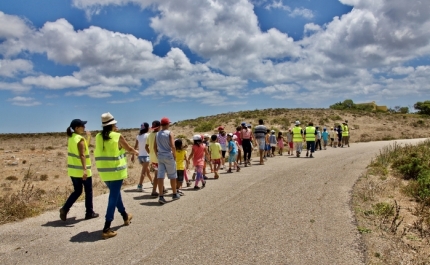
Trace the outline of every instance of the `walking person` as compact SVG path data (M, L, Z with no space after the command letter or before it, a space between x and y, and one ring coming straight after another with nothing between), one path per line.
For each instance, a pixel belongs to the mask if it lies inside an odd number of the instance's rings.
M147 139L145 147L149 155L150 161L150 166L154 172L153 185L151 195L152 198L157 198L159 195L157 191L156 191L158 184L157 175L158 177L158 159L154 149L156 135L159 131L161 126L159 120L154 120L151 127L152 131L148 136ZM164 187L163 189L163 193L167 193L166 189Z
M111 223L114 219L115 208L117 208L122 216L125 226L129 225L133 216L126 212L121 195L121 187L123 183L123 180L127 178L127 160L125 155L126 151L138 155L139 153L129 145L123 136L117 132L117 122L109 112L101 115L101 119L103 128L101 132L96 135L95 157L97 169L101 179L109 189L109 195L104 228L103 227L102 237L106 239L117 235L117 232L111 229Z
M272 130L270 132L269 140L271 151L271 157L274 157L275 156L275 152L277 144L278 143L277 140L275 133L275 132L276 131Z
M315 151L318 150L318 146L320 151L321 149L322 151L321 140L321 131L319 130L319 126L314 127L316 128L316 132L317 132L316 136L315 147Z
M317 135L317 132L315 127L314 127L312 122L309 122L308 126L305 129L304 133L307 145L307 149L306 156L307 157L313 158L313 154L315 151L315 143ZM309 154L309 150L310 152L310 157Z
M138 160L142 167L141 175L137 186L137 190L139 191L143 191L143 180L146 175L149 179L152 185L153 185L153 180L150 174L149 166L150 162L148 151L149 150L147 145L146 144L149 133L148 134L149 128L149 124L145 122L141 124L141 128L139 132L139 135L137 135L135 144L134 148L138 150L139 152ZM134 153L131 158L131 161L134 163L135 158Z
M243 150L244 166L246 167L251 165L250 161L252 152L252 141L253 135L252 130L248 128L245 122L242 122L241 125L240 140L241 138Z
M238 148L237 161L240 166L242 163L242 152L243 154L242 140L241 136L242 124L241 126L237 126L236 130L237 131L233 134L237 137L236 140L238 144Z
M328 141L329 137L329 133L328 133L326 128L323 128L323 131L321 135L323 142L324 150L328 149L327 148Z
M85 125L88 121L83 121L75 118L67 129L68 143L68 156L67 160L68 168L68 174L71 179L74 189L74 190L70 195L63 206L60 210L60 218L62 221L66 221L68 212L72 206L80 196L82 193L83 188L85 192L85 206L86 210L85 219L90 219L98 217L100 215L93 211L93 194L92 179L91 162L89 153L87 140L81 135L85 133ZM89 131L86 132L89 141L91 135Z
M219 134L217 135L218 139L219 144L220 142L222 154L221 165L221 169L224 169L225 161L225 156L227 149L227 138L226 133L224 129L224 127L220 126L219 125L218 130Z
M333 132L334 134L333 147L336 148L338 147L338 141L339 137L338 134L337 129L338 128L334 127Z
M177 187L177 192L179 195L183 195L182 190L181 192L182 186L182 184L184 180L185 172L189 167L189 162L187 159L187 151L183 147L183 143L181 139L176 139L174 143L175 144L176 154L176 162L177 180L176 189Z
M336 147L336 145L334 145L335 141L334 143L335 137L337 140L337 134L333 127L332 126L329 134L330 138L330 146L332 147Z
M346 119L344 123L343 121L342 132L342 147L346 146L350 147L349 144L349 128L347 122L347 120Z
M287 133L286 134L286 140L288 144L288 155L293 155L294 149L293 150L294 146L293 137L292 129L290 128L289 128Z
M206 182L203 178L203 173L204 157L206 156L210 157L209 156L206 146L203 144L202 139L200 135L194 135L193 138L194 143L192 147L192 150L188 158L188 160L192 160L190 159L193 158L193 164L195 168L196 174L195 184L194 189L199 191L200 187L198 185L199 182L202 181L202 188L204 188L206 184Z
M240 170L240 168L238 164L237 163L236 157L237 155L238 146L234 140L233 138L233 134L232 133L228 133L227 136L228 146L229 158L228 163L229 161L229 168L227 172L228 173L232 173L232 163L236 169L238 173Z
M266 144L265 137L267 133L267 129L265 125L264 127L264 123L263 119L259 119L259 125L256 126L254 130L254 135L258 144L260 160L260 165L264 165L263 155L265 151L266 147Z
M342 145L342 134L343 136L342 126L340 125L337 126L338 143L338 147L341 147Z
M221 147L217 140L217 134L216 136L215 134L211 136L211 141L209 145L210 158L213 166L214 172L214 178L216 179L220 178L219 177L218 171L221 163L222 154L221 153Z
M305 139L303 130L300 126L300 121L296 121L295 124L295 126L292 131L293 137L293 141L295 148L297 157L300 157L303 147L303 143Z
M170 125L170 121L167 117L163 117L160 122L161 130L156 134L154 146L154 151L157 157L158 161L158 171L157 178L159 194L159 198L158 202L165 205L166 201L164 198L164 181L165 175L166 173L169 180L170 180L171 188L173 193L172 198L174 200L180 199L180 195L177 191L176 182L177 184L176 157L176 149L174 143L174 136L172 132L168 130Z
M278 153L281 157L283 154L284 142L284 138L282 134L282 132L278 132L277 141L277 145L279 149L278 152Z

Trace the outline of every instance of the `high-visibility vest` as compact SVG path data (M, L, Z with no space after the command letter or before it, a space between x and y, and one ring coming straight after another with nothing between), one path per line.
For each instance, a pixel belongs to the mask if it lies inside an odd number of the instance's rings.
M102 134L98 133L96 136L96 145L94 155L95 153L96 166L99 174L102 181L108 181L121 180L127 178L127 161L124 148L119 149L118 144L121 134L111 131L109 135L111 139L107 140L103 140Z
M306 127L305 132L306 132L306 136L305 137L306 141L315 141L315 134L316 128L312 126L313 127Z
M342 130L342 136L349 136L349 129L347 125L343 125Z
M85 147L86 166L87 170L87 176L90 177L92 176L91 167L91 162L88 148L86 140L79 134L73 133L71 137L69 137L68 142L68 155L67 159L68 169L68 175L71 177L82 178L84 172L82 163L79 154L78 143L82 140L84 141Z
M301 134L302 128L300 126L296 126L292 129L293 135L293 142L301 142L303 141L302 132Z

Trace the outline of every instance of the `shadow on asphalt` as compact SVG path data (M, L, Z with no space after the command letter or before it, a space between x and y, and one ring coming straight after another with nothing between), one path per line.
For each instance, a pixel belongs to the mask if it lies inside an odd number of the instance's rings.
M154 198L148 193L148 194L143 195L135 197L132 198L135 200L150 199L156 199Z
M148 206L161 206L163 205L159 203L158 200L153 201L145 202L141 203L141 205ZM170 203L172 201L166 201L166 204Z
M73 227L73 225L80 222L86 220L84 219L76 219L76 217L70 217L69 219L68 217L66 221L59 220L51 221L50 221L46 223L41 225L41 226L52 227Z
M124 189L123 192L130 193L135 193L133 192L137 193L141 193L143 192L136 189L126 189L128 190Z
M102 230L100 230L91 232L85 231L81 232L76 235L71 237L70 242L79 243L90 242L94 242L102 240L104 240L102 237ZM112 227L112 230L116 231L119 227L123 227L121 226L123 225L119 226Z

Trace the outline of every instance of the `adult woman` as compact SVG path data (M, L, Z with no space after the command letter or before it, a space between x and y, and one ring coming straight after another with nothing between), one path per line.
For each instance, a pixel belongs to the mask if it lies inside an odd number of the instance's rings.
M123 204L121 196L121 187L124 179L127 178L127 162L125 154L125 150L138 156L138 152L129 145L121 134L117 132L116 121L110 113L103 113L101 117L103 129L102 132L96 135L96 139L95 156L96 164L100 177L105 183L110 190L105 223L103 230L102 237L107 238L113 237L118 234L110 228L112 222L114 218L115 206L122 216L124 221L124 225L129 225L133 215L127 213Z
M87 142L81 135L85 133L85 125L87 122L75 118L67 129L68 143L68 174L72 181L74 187L74 191L68 198L65 204L60 210L60 219L66 222L67 214L74 203L80 196L84 186L85 196L85 202L86 212L85 219L97 218L99 215L93 211L92 179L91 164ZM90 136L90 131L87 131L88 140Z
M151 178L149 167L150 160L147 148L148 148L146 145L147 141L149 128L149 124L145 122L141 125L141 128L139 134L140 135L137 135L135 144L134 149L138 148L139 154L138 159L141 165L142 165L142 169L140 179L137 188L138 192L144 190L142 186L145 175L149 178L150 182L153 183L152 176ZM134 153L131 158L131 160L134 164Z
M251 142L254 138L252 130L248 128L245 122L243 122L242 121L241 126L242 127L240 137L242 141L242 146L244 154L244 161L245 167L246 167L251 165L250 160L251 159L252 147Z

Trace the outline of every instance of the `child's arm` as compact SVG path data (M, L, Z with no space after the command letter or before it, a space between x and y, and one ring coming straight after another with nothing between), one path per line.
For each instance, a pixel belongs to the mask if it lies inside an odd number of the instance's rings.
M190 154L188 158L188 161L190 161L194 154L193 151L193 149L192 149Z

